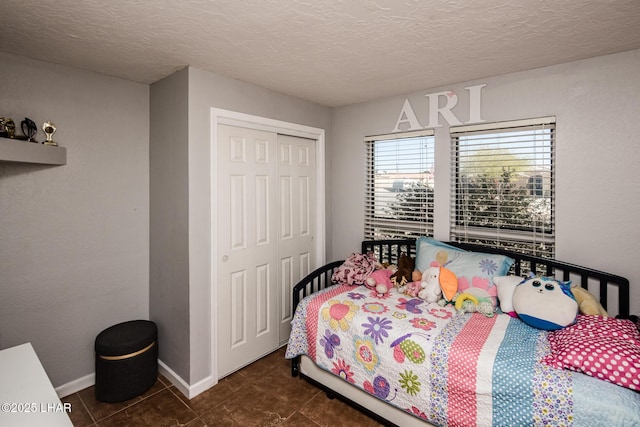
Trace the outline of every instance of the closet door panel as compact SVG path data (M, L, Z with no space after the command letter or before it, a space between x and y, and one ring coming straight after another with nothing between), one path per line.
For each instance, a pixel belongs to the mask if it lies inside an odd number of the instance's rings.
M316 175L315 152L315 141L307 139L283 135L278 135L278 173L280 185L280 228L278 249L280 260L291 260L289 270L280 277L280 326L279 339L281 345L287 343L290 332L290 324L293 317L291 295L292 289L298 281L310 272L310 260L315 259L315 242L312 230L315 230L316 192L315 179Z
M279 341L278 302L278 242L273 236L278 227L276 210L278 205L273 203L273 186L276 181L277 134L242 128L221 125L218 130L217 165L217 214L218 218L217 255L217 282L215 286L218 293L218 367L219 377L225 376L276 349Z

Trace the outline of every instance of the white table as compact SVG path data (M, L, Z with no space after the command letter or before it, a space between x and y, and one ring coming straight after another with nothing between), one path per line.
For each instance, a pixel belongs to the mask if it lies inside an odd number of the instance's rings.
M27 343L0 351L0 426L5 427L14 426L18 427L35 426L73 426L68 415L71 409L69 404L63 404L58 397L31 344Z

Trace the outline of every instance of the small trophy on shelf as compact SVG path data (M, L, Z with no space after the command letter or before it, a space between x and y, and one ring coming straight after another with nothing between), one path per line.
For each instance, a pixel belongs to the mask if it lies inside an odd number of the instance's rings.
M58 146L58 144L52 140L52 137L54 133L55 133L57 129L54 123L50 122L51 121L47 121L43 124L42 128L46 136L46 138L44 142L43 140L43 144L53 146Z

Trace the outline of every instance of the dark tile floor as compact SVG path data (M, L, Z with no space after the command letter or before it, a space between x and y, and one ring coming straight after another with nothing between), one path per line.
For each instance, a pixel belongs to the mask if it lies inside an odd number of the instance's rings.
M376 421L336 399L330 400L322 391L299 378L292 378L290 372L290 361L284 358L284 347L223 379L214 387L190 400L185 397L165 378L161 376L153 387L142 395L131 400L114 404L103 403L96 400L93 386L61 399L65 403L71 403L72 410L70 416L74 426L188 426L192 427L213 426L380 426Z

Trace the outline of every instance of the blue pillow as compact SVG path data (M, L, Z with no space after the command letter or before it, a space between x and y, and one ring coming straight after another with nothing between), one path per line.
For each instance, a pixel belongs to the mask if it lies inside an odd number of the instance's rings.
M507 256L462 250L429 237L420 237L416 243L416 269L422 272L432 266L444 266L455 274L458 279L458 287L461 292L471 287L481 288L487 290L494 297L498 295L492 277L506 275L515 261Z

